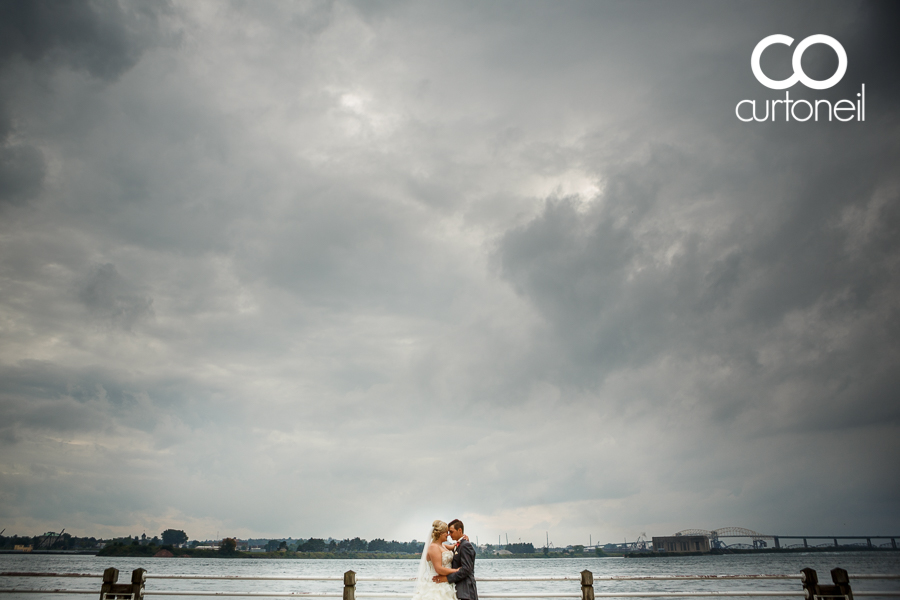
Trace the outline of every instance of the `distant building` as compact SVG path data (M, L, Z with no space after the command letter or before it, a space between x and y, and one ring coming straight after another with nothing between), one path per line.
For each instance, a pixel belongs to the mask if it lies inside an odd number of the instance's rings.
M663 551L672 553L689 552L710 552L710 546L708 537L703 535L695 536L677 536L655 537L651 538L654 551Z

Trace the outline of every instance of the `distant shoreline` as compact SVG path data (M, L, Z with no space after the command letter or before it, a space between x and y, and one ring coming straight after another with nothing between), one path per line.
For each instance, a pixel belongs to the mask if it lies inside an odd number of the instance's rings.
M96 555L100 552L97 550L45 550L24 552L20 550L0 549L0 554L31 555Z
M418 560L420 555L397 553L328 553L278 552L242 552L224 553L214 550L199 550L182 548L139 546L113 546L97 551L67 551L63 550L26 552L4 549L0 549L0 554L9 555L71 555L113 557L171 558L153 556L163 548L173 553L172 558L188 558L257 559L270 560L274 559L293 560ZM581 555L556 553L545 554L536 552L532 554L476 555L480 559L574 559L597 558L673 558L689 556L714 556L737 555L847 552L896 552L900 549L889 548L845 547L812 547L804 548L730 549L715 549L707 553L693 552L612 552L601 554L586 553Z
M830 546L828 547L781 548L749 549L714 549L708 552L633 552L625 554L625 558L657 558L712 555L710 556L739 555L815 553L844 552L896 552L900 549L875 547Z
M242 552L222 553L216 550L147 546L126 546L109 546L98 551L67 551L63 550L26 552L4 549L0 550L0 554L29 555L90 555L104 557L132 557L154 558L156 553L164 549L172 553L174 558L216 558L231 559L236 558L306 560L314 559L325 560L419 560L420 554L396 553L334 553L324 552L320 553L288 552ZM477 555L479 559L570 559L624 557L625 553L587 554L569 554L555 553L545 554L536 552L532 554ZM167 556L155 558L171 558Z
M897 552L897 548L868 548L848 546L821 548L764 548L756 550L746 549L715 549L708 552L616 552L572 554L534 552L534 554L478 554L477 559L496 559L500 560L519 559L538 560L552 558L672 558L686 556L724 556L736 554L799 554L813 552ZM174 554L174 558L251 558L269 560L275 559L290 560L418 560L421 555L384 552L238 552L227 554L221 553L217 550L193 550L186 548L167 548ZM96 556L139 556L152 557L159 548L155 548L153 553L143 549L149 546L116 546L104 548Z

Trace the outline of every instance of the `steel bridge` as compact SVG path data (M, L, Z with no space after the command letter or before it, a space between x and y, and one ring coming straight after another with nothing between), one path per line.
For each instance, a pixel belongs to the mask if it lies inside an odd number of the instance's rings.
M775 548L796 548L854 546L872 548L876 547L897 549L897 539L900 535L892 536L874 536L870 535L856 536L830 536L762 534L746 528L738 527L726 527L713 530L688 529L677 532L674 536L691 535L705 535L710 539L710 548L751 548L755 549L768 548L770 543ZM751 539L753 544L726 544L720 538L738 538ZM809 540L828 540L832 543L821 543L811 546ZM782 546L782 540L794 541L794 543ZM853 541L850 543L839 544L839 540ZM884 543L879 540L890 540Z

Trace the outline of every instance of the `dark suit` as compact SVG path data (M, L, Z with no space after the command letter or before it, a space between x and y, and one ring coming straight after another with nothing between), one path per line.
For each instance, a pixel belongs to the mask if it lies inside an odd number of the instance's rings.
M451 567L459 569L458 571L447 575L448 582L456 584L456 597L461 600L478 600L477 590L474 573L475 551L474 547L468 540L460 539L455 549Z

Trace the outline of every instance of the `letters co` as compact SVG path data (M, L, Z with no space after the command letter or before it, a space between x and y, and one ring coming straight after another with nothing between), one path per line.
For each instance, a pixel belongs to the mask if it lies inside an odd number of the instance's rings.
M751 55L751 70L758 81L765 87L775 90L786 90L799 83L810 89L817 90L829 89L841 81L847 71L848 59L845 49L835 38L822 34L812 35L797 43L792 56L793 75L782 80L773 80L764 74L760 65L761 56L765 49L774 44L782 44L790 47L795 40L789 36L777 33L764 38L756 46ZM863 84L855 102L847 99L838 100L833 102L823 99L811 101L804 99L791 99L787 90L783 100L764 100L758 112L756 100L746 99L736 103L735 112L738 119L744 122L759 122L780 120L782 113L785 121L805 121L834 120L844 122L865 120L865 85ZM823 44L832 48L838 57L838 65L835 73L825 80L812 79L802 69L802 56L806 49L815 44Z

